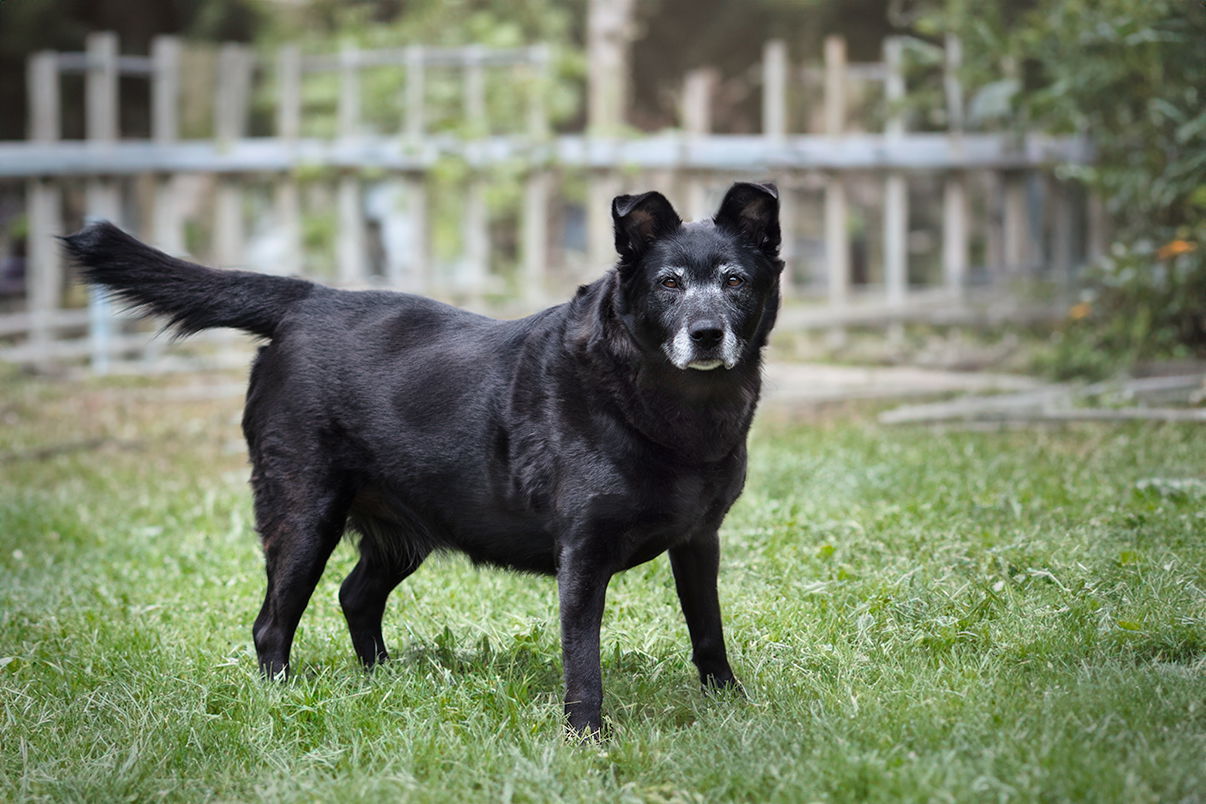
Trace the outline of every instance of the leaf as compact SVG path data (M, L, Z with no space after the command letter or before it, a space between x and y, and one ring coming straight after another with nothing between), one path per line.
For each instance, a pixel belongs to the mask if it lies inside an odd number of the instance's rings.
M1122 629L1130 631L1139 631L1143 630L1141 624L1133 621L1119 620L1115 623Z
M1203 184L1195 189L1192 194L1190 200L1193 205L1199 208L1206 209L1206 184Z

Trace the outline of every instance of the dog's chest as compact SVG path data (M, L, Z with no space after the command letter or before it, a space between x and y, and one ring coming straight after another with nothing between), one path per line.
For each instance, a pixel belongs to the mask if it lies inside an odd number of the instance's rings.
M618 560L623 570L649 560L703 532L718 528L725 514L740 490L740 474L738 470L725 472L690 472L674 477L651 482L636 490L623 505L628 513L626 526L618 530L624 535L618 541Z

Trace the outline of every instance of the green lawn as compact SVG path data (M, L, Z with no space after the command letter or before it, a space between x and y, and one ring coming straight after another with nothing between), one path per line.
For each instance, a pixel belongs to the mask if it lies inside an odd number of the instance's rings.
M276 685L258 679L249 634L263 586L237 423L239 401L198 402L164 398L164 381L34 382L9 376L0 409L0 800L50 799L603 800L965 800L1201 801L1206 776L1206 427L1106 424L994 432L882 429L855 412L802 424L762 423L754 434L748 490L725 524L721 589L732 661L750 699L700 694L666 560L659 559L619 577L611 586L603 634L604 710L612 735L600 746L580 747L562 740L555 588L550 580L474 568L458 557L432 559L394 593L385 623L396 661L367 677L356 665L336 599L337 583L355 562L351 548L340 547L306 614L294 647L295 679Z

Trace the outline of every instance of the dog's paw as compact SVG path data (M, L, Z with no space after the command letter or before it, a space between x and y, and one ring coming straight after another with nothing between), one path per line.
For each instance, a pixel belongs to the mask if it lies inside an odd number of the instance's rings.
M565 734L568 742L584 747L599 746L603 743L605 738L601 723L588 723L577 725L567 722L565 728Z
M572 741L582 743L599 742L602 738L602 725L601 706L596 702L592 705L579 701L566 702L564 714L567 733Z

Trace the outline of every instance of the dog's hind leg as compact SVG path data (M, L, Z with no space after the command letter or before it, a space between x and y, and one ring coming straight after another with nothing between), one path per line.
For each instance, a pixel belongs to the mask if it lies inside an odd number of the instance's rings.
M394 588L417 568L424 558L419 555L393 560L365 551L359 562L342 583L339 595L340 603L347 621L354 649L367 669L387 659L388 655L382 633L382 620L387 598Z
M257 526L262 538L266 562L267 589L263 605L254 625L253 634L261 671L270 678L288 672L290 651L297 626L331 553L343 534L349 501L332 478L312 476L306 479L299 470L286 481L267 478L258 469L253 478Z

